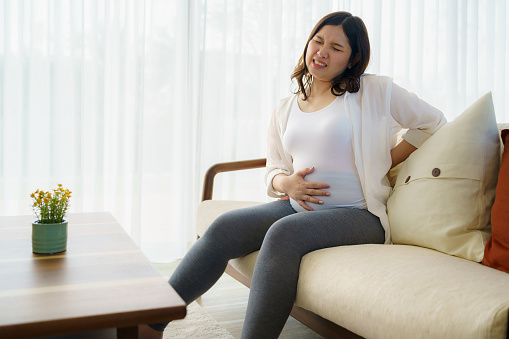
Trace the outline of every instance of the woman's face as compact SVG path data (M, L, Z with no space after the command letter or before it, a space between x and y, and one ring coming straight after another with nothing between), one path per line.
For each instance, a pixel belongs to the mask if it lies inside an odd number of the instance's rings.
M310 41L307 48L306 59L306 65L313 78L323 81L331 82L337 76L343 72L349 66L349 62L352 51L350 45L341 25L337 26L327 25L320 29Z

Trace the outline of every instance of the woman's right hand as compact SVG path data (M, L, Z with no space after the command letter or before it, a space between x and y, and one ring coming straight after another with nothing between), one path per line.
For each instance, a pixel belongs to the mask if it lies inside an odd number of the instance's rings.
M291 198L293 199L306 210L313 211L313 209L305 203L308 202L318 204L323 204L323 201L315 197L318 196L330 196L329 192L322 190L330 187L328 184L324 183L309 182L305 180L305 176L314 172L314 168L307 168L295 172L291 175L279 174L274 177L272 182L273 186L276 190L287 194Z

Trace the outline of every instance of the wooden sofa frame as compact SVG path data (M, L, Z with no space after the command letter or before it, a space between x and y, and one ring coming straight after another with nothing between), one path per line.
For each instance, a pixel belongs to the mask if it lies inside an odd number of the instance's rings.
M312 312L295 305L294 305L290 315L320 335L326 338L341 338L345 339L363 338L356 334ZM208 169L205 176L203 190L202 201L208 200L212 200L214 180L215 176L220 173L266 167L266 158L258 159L220 163L214 165ZM249 288L252 281L243 275L232 266L229 263L225 272Z

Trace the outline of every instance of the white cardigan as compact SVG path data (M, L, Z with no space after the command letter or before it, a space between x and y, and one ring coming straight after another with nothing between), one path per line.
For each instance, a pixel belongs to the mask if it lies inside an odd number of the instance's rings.
M403 128L409 129L402 138L417 148L447 122L443 113L411 93L394 84L391 78L377 75L362 75L359 92L345 94L345 109L352 125L352 144L355 162L368 210L379 218L385 230L385 244L390 243L390 231L386 208L386 203L391 191L390 185L387 174L391 167L392 161L390 151L396 145L398 132ZM273 113L268 132L268 146L267 163L265 179L269 196L276 198L285 197L284 193L278 192L273 188L272 183L274 176L280 173L291 175L294 171L290 154L284 148L282 142L291 108L295 95L282 100ZM392 96L393 86L395 90Z

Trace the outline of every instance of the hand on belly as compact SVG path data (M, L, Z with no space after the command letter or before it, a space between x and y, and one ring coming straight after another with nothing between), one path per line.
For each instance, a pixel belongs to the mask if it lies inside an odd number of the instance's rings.
M328 183L318 182L313 182L308 180L307 176L314 172L314 168L307 168L295 172L289 176L283 175L277 175L273 180L273 185L277 180L277 183L289 197L295 201L302 209L312 211L313 209L307 203L311 203L320 205L324 203L321 198L330 195L329 191L322 190L330 187Z
M291 203L293 208L298 212L317 210L322 210L336 208L365 208L365 202L363 193L357 176L353 173L334 171L314 171L305 176L306 181L311 182L325 182L331 187L325 192L329 194L322 194L323 189L318 189L321 194L313 197L317 200L311 200L305 202L309 208L305 208L294 199Z

